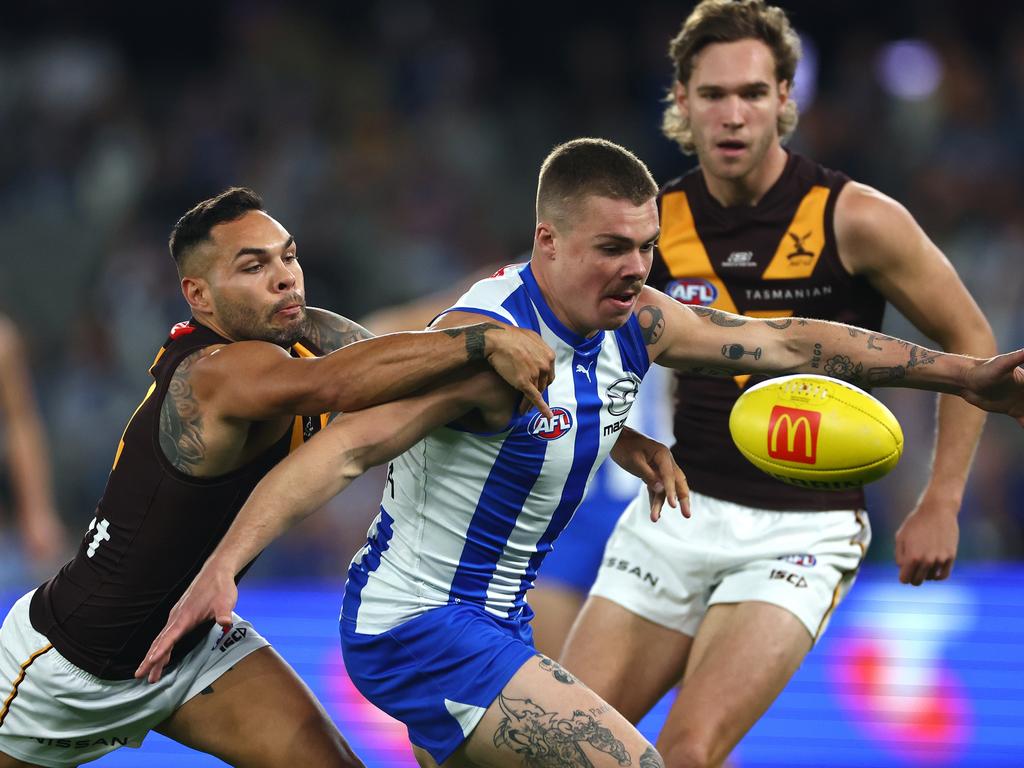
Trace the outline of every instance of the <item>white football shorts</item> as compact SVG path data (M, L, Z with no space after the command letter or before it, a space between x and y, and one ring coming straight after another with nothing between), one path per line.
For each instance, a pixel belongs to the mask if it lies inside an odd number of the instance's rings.
M215 624L207 638L154 685L144 680L102 680L75 666L54 649L45 636L34 630L29 619L30 592L15 603L0 628L0 751L20 760L50 768L63 768L94 760L120 747L139 748L148 732L171 716L179 708L210 685L245 656L269 644L250 624L233 614L234 624L227 633Z
M654 623L693 636L710 605L760 601L780 606L795 615L817 642L833 611L851 587L870 541L870 526L864 510L808 511L761 510L691 492L691 519L685 519L675 510L664 506L659 523L650 522L647 490L643 488L622 514L606 546L602 564L589 594L605 598Z

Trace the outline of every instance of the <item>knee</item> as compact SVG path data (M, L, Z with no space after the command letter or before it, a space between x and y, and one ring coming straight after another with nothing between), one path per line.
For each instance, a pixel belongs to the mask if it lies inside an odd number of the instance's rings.
M721 764L725 757L717 755L713 742L709 739L703 739L691 733L683 737L675 739L669 744L662 747L665 768L717 768Z

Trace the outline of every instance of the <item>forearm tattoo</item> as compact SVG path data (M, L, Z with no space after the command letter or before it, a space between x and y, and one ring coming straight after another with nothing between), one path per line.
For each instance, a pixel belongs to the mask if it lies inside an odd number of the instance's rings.
M641 755L639 762L639 768L665 768L665 765L661 757L653 747L648 747L646 751Z
M365 339L372 338L373 334L365 328L351 320L333 313L313 308L306 311L308 320L306 334L307 338L325 354Z
M622 766L632 766L632 760L624 745L609 728L600 723L590 711L574 710L570 716L545 710L530 699L514 699L499 693L498 701L503 717L494 733L493 742L498 749L507 748L520 755L526 768L593 768L593 764L580 745L587 744L592 748L610 755ZM657 762L648 762L649 766L659 766Z
M738 327L744 325L748 322L747 318L706 307L694 305L688 306L693 312L699 316L708 318L713 324L725 327Z
M468 326L442 329L443 333L452 338L464 337L468 361L483 361L485 357L485 335L487 331L500 329L502 327L495 323L486 322Z
M782 330L787 328L791 326L794 320L791 319L785 319L781 320L765 320L765 324L770 327L774 329Z
M665 322L662 310L653 305L646 305L638 310L637 315L637 319L641 329L641 334L646 346L650 346L656 343L660 339L664 332L665 328Z
M866 351L884 351L883 342L889 342L905 348L907 352L907 361L901 365L865 367L865 362L855 360L846 355L836 354L824 362L823 372L827 375L859 385L889 385L906 378L910 369L934 364L941 353L932 351L906 341L883 334L871 333L855 328L847 328L851 338L866 336ZM817 368L822 355L820 343L815 343L813 356L810 362L811 368Z
M735 343L722 346L722 356L731 360L740 360L745 356L751 356L755 360L760 360L762 353L762 348L758 347L753 349L748 349L741 344Z
M168 460L176 469L191 476L206 457L206 448L202 432L202 417L191 386L190 371L193 363L201 357L201 350L180 362L172 377L162 404L160 416L159 445Z

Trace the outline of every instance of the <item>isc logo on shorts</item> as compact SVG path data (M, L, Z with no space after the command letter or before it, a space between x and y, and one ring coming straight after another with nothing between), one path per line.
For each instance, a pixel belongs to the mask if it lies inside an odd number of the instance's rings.
M714 284L707 280L699 278L685 278L672 281L667 285L665 293L683 304L709 306L717 299L718 290Z
M232 646L246 637L248 628L244 627L235 627L229 631L225 632L217 642L215 647L219 647L220 652L224 653Z
M529 434L536 438L547 441L558 439L569 432L574 424L571 414L565 408L559 407L551 408L554 417L550 419L539 413L531 420L528 429Z

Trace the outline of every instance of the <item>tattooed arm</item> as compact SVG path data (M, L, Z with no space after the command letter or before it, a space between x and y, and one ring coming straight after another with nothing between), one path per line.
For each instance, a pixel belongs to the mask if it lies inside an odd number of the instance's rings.
M346 345L320 358L292 358L284 349L264 341L243 341L220 347L195 362L190 369L188 386L206 414L227 420L255 421L298 414L310 415L332 411L353 411L406 396L468 366L479 370L489 364L500 376L525 395L530 402L547 409L540 394L553 377L553 352L533 332L499 324L475 315L468 316L470 323L437 331L408 332L357 341L366 331L356 324L328 313L318 313L311 340L326 346Z
M325 354L335 351L355 342L371 338L375 335L358 323L324 309L310 307L306 309L309 322L307 334L310 340Z
M722 367L734 373L813 373L831 376L862 386L902 386L956 394L986 410L1008 413L1024 423L1024 369L1017 368L1024 360L1024 350L984 360L972 357L933 351L900 339L837 323L804 319L764 320L747 318L703 307L687 307L646 286L635 308L651 361L681 370L692 370L696 367Z

